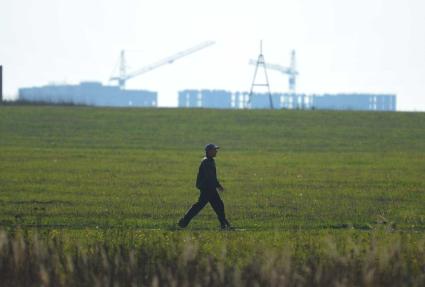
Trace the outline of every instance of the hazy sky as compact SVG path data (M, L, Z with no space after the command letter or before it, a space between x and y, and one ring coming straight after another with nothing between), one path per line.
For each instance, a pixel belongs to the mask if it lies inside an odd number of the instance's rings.
M248 65L249 59L258 57L259 41L263 39L263 50L266 62L289 65L291 48L297 51L297 66L300 72L296 91L306 93L364 92L397 94L397 109L425 111L425 0L216 0L212 1L194 0L118 0L0 0L0 64L4 66L4 92L8 98L15 97L18 87L39 86L54 82L78 83L82 81L100 81L106 84L118 59L120 49L128 49L128 64L131 69L137 69L169 55L208 40L216 41L215 45L129 81L127 87L154 90L158 92L160 106L177 106L177 90L209 88L245 91L250 88L254 67ZM288 91L287 77L276 72L269 71L272 92Z

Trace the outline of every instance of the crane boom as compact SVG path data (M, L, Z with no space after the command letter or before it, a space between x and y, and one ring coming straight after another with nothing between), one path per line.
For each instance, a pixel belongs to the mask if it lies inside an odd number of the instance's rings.
M270 64L266 63L265 65L267 69L280 71L281 72L285 74L293 74L298 75L298 72L295 70L291 68L285 67L281 65L275 64ZM256 65L256 61L252 59L250 59L249 64L254 65Z
M181 51L175 54L160 60L130 73L120 73L120 76L112 77L109 79L112 81L118 81L120 87L124 87L126 81L130 79L153 70L161 66L168 64L172 64L176 60L191 54L212 45L216 43L212 41L207 41L186 50ZM120 60L124 61L123 51Z

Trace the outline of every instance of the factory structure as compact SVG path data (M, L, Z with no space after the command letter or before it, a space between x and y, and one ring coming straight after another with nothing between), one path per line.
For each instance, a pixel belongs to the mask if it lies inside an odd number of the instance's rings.
M388 94L334 94L314 95L283 93L271 93L271 98L274 109L315 109L338 110L352 110L375 111L396 111L396 96ZM228 109L270 109L269 93L254 93L250 95L250 92L232 92L224 90L184 90L179 92L178 97L178 106L182 108L205 108Z
M18 99L22 101L31 102L51 103L56 104L65 104L84 105L110 107L157 107L157 93L152 91L144 90L135 90L121 89L116 86L111 86L103 85L98 82L83 82L78 85L60 84L55 84L38 87L23 88L19 89Z
M254 76L250 91L238 91L234 92L223 90L184 90L178 92L178 107L183 108L247 109L315 109L338 110L387 111L396 111L396 96L392 94L372 94L366 93L309 95L296 92L296 81L299 73L296 67L296 56L295 51L291 51L290 58L290 63L287 67L274 63L266 63L262 51L262 42L260 42L260 52L257 60L251 60L247 63L255 66ZM77 85L59 84L19 89L18 99L22 101L61 104L68 104L117 107L157 107L157 92L145 90L130 90L125 88L126 82L133 78L153 70L164 65L171 64L180 59L214 44L211 40L177 53L134 71L127 71L125 51L121 51L117 64L109 81L114 81L117 85L104 85L98 82L83 82ZM268 78L267 71L280 72L288 81L289 92L271 93ZM262 68L266 82L257 82L256 77ZM255 87L267 88L267 93L255 91Z
M362 94L358 93L348 94L339 94L309 95L296 92L296 79L299 73L296 67L296 55L294 49L290 55L290 62L289 66L284 66L274 63L266 63L262 50L262 42L260 42L260 52L257 60L250 59L249 64L255 65L254 75L250 91L240 91L234 92L223 90L183 90L178 93L178 107L185 108L205 108L228 109L311 109L344 110L381 111L396 111L396 96L389 94ZM271 93L268 78L267 71L275 71L288 78L288 93ZM258 82L255 78L262 68L265 80ZM255 87L267 88L267 92L254 92Z
M136 77L165 65L174 63L178 59L185 57L210 46L215 43L211 41L206 41L190 48L179 52L143 67L137 70L131 71L127 71L127 67L125 54L125 50L121 50L117 65L113 70L114 75L110 77L109 81L118 83L115 86L103 85L98 82L83 82L78 85L59 84L55 84L39 87L21 88L18 92L18 100L29 102L37 102L59 104L68 104L98 106L117 107L157 107L157 92L145 90L130 90L125 88L126 82Z

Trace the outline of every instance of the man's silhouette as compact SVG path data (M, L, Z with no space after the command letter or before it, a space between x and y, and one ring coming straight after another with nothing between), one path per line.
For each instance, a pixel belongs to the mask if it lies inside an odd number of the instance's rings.
M224 205L219 195L218 190L222 192L225 190L219 182L217 178L214 158L217 154L219 147L213 144L209 144L205 146L205 151L206 155L201 162L198 173L196 182L196 186L200 191L200 195L198 201L192 206L178 223L179 227L183 228L187 226L192 218L198 214L207 203L210 203L216 213L222 229L231 229L229 222L225 219Z

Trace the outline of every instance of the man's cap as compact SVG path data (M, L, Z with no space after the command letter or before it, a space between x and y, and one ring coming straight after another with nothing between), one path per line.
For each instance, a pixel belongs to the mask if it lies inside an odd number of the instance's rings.
M207 151L215 149L219 149L219 146L218 146L214 144L210 143L209 145L208 143L205 147L205 151Z

